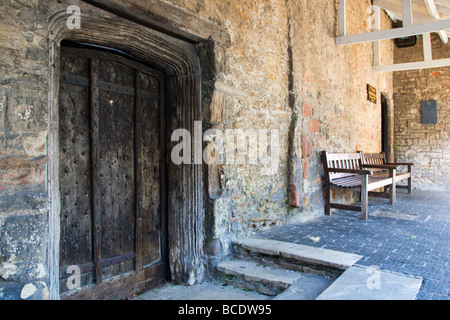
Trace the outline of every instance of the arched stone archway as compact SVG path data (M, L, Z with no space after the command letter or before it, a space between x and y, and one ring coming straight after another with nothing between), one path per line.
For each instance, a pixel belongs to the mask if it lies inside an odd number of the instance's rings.
M49 97L49 132L48 147L49 157L48 184L50 203L49 226L50 232L48 256L50 290L51 298L59 299L59 261L61 196L59 192L59 158L58 113L60 44L62 40L76 41L118 49L137 57L164 73L167 91L165 99L169 118L167 132L182 128L194 133L194 121L201 121L206 104L201 102L212 100L204 95L213 94L210 90L202 95L202 81L211 83L214 78L215 66L210 60L214 60L213 46L182 40L130 21L108 12L80 2L82 29L73 30L66 28L67 14L63 9L54 13L49 22L49 51L51 73ZM167 193L169 261L171 278L174 282L191 285L202 280L204 272L203 229L204 204L203 167L197 164L176 166L169 161L167 165ZM208 61L207 66L201 66L202 59ZM171 148L169 138L167 148ZM207 79L201 77L206 74Z

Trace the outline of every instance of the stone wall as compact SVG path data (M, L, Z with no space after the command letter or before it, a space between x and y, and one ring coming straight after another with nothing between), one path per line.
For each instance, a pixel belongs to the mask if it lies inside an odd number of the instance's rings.
M294 68L295 90L302 116L301 135L303 174L303 200L305 211L323 214L323 205L321 185L321 166L319 156L321 150L332 152L381 152L381 92L387 97L390 106L392 109L392 74L372 73L373 57L373 43L336 47L334 43L336 28L336 9L333 1L292 1L290 5L293 19ZM371 31L368 27L370 1L349 1L347 13L347 34L356 34ZM382 41L382 64L392 63L393 55L393 41ZM367 83L378 89L378 104L367 101ZM391 29L391 22L383 11L381 29ZM354 193L342 193L343 200L350 202L354 200Z
M230 197L231 207L231 231L235 232L274 225L297 219L306 220L323 213L319 151L326 150L333 152L381 152L381 115L380 92L385 94L392 109L392 74L376 74L372 72L373 48L372 43L350 46L336 47L334 40L336 33L336 2L327 0L315 1L269 1L261 0L249 2L241 1L192 1L170 0L171 3L225 28L232 36L232 44L227 51L227 68L224 75L225 84L237 90L239 94L227 95L223 128L271 128L280 129L281 142L281 168L277 175L263 178L258 172L259 167L222 167L222 183L225 195ZM370 31L367 24L371 1L348 1L348 34ZM288 205L288 179L293 174L300 197L301 210ZM299 162L291 169L289 163L289 126L295 126L294 150ZM393 63L393 41L385 41L382 45L382 63ZM366 84L376 87L379 93L378 104L367 102ZM391 28L391 20L382 12L382 29ZM352 201L351 194L346 194L347 201Z
M231 35L232 43L225 51L226 68L218 76L226 87L223 110L219 113L223 116L214 126L221 129L279 129L281 141L280 170L276 175L262 177L259 166L221 166L213 169L218 171L218 191L212 196L208 215L207 234L208 252L221 258L221 254L229 251L229 237L233 234L245 233L279 224L308 220L323 215L322 171L319 154L323 149L332 152L381 152L381 92L387 97L391 119L393 114L393 75L389 73L372 73L373 47L372 43L338 47L334 43L337 27L337 2L328 0L313 1L259 0L249 2L236 0L224 1L219 0L199 1L170 0L169 2L223 28ZM348 1L348 34L370 32L368 25L371 1ZM391 64L393 60L393 41L382 41L382 64ZM374 86L378 92L378 104L367 102L367 84ZM355 194L350 192L339 192L332 195L348 203L355 201ZM382 16L382 29L391 29L391 21L383 11ZM391 120L388 139L393 143L393 124Z
M231 35L231 46L217 46L215 53L222 62L214 77L215 85L211 114L205 114L204 123L223 131L229 129L278 130L280 139L280 164L272 175L262 174L263 166L250 164L210 166L207 171L209 180L205 225L207 253L218 258L229 252L230 236L293 221L305 221L323 214L321 170L319 151L326 150L333 152L379 152L381 148L381 98L376 105L367 101L366 85L370 84L385 94L392 107L393 87L391 74L376 74L372 72L373 44L364 44L340 47L335 46L337 2L333 0L306 1L270 0L243 1L239 0L166 0L169 4L223 29ZM46 182L47 162L52 156L48 150L49 124L48 96L49 88L49 63L47 34L50 0L3 0L0 5L2 32L0 36L0 120L1 142L0 165L0 298L48 298L46 287L49 269L46 261L49 233L49 198ZM348 33L369 32L367 22L371 0L348 0ZM383 43L383 63L393 63L393 45L390 40ZM390 20L383 14L383 28L390 28ZM353 200L351 193L339 195L349 202ZM268 147L269 154L275 146Z
M413 188L425 190L437 190L446 191L450 190L450 67L394 72L395 128L395 138L396 160L400 162L412 162L416 165L413 170ZM412 47L395 49L395 63L423 61L423 39L419 35L416 46ZM422 101L428 101L437 99L438 107L438 124L422 124ZM438 35L432 34L433 59L439 59L450 58L449 44L443 44Z
M47 156L46 143L48 127L48 110L47 106L48 84L48 69L46 29L47 14L44 1L31 0L27 1L4 0L0 4L1 20L0 53L0 209L0 299L40 298L48 298L46 258L48 224L47 219L47 197L45 186Z

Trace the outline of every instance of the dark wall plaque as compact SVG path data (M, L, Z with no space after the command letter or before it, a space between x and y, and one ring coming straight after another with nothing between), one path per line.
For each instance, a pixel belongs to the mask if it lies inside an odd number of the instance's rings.
M409 37L404 37L395 39L395 43L398 48L402 48L414 46L417 44L417 36L411 36Z
M423 101L422 104L422 123L425 124L437 124L438 122L437 101L433 100L434 101Z

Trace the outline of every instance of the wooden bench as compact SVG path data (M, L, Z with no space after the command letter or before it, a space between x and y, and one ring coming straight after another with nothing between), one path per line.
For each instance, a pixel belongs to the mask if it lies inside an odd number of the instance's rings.
M404 173L396 172L396 183L403 180L407 180L407 185L396 185L396 189L407 189L409 194L413 193L412 192L412 167L415 165L412 163L387 163L385 153L379 153L371 154L363 153L363 165L383 165L398 166L396 167L402 166L406 166L408 171ZM383 179L389 176L389 172L385 169L373 169L374 173L373 178L379 178Z
M340 209L356 211L360 211L362 220L368 220L368 196L388 197L392 206L396 201L396 184L393 182L396 181L396 165L363 164L363 153L330 153L323 151L321 155L324 173L325 183L324 187L325 200L325 215L332 215L332 209ZM355 191L361 193L361 206L339 204L331 202L331 189ZM388 176L384 177L373 177L374 173L372 170L382 170L388 171ZM374 192L372 191L381 188L389 186L389 193L381 192Z

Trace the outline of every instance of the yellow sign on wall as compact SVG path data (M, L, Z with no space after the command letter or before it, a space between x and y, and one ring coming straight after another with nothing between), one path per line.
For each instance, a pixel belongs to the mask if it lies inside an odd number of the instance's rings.
M377 92L376 88L372 87L371 85L367 84L367 88L368 100L376 104L377 102Z

